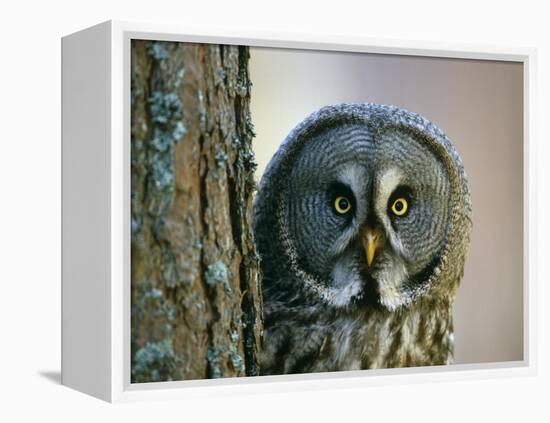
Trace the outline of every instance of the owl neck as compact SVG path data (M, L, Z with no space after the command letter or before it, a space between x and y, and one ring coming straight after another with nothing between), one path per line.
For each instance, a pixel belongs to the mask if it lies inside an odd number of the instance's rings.
M292 302L287 298L270 298L265 304L265 324L264 343L267 348L264 354L264 374L311 372L439 365L450 364L453 359L454 340L452 315L453 297L448 295L437 297L421 297L408 306L393 311L377 306L369 306L340 309L323 307L317 302L300 302L297 295Z

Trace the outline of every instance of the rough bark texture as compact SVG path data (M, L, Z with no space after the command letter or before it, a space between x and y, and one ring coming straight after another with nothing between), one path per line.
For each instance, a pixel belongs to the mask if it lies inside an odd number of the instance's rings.
M247 67L249 54L247 47L181 43L156 42L133 40L132 45L132 191L131 324L132 382L143 382L252 375L258 374L257 359L262 329L259 266L251 229L251 204L254 187L253 173L255 167L251 146L253 132L249 112L250 85Z

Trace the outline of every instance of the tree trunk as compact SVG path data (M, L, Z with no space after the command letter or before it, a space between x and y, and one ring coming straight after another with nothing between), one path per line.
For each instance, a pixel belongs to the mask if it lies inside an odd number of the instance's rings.
M255 166L251 145L253 134L249 111L250 87L248 68L249 51L247 47L133 40L132 44L131 193L131 326L132 382L144 382L253 375L258 374L257 355L262 330L259 264L251 230L251 202L255 185L253 177Z

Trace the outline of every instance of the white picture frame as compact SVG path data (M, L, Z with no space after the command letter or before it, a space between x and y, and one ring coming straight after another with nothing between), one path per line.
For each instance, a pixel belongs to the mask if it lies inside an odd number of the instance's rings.
M533 375L536 371L536 257L534 253L536 232L536 180L535 99L536 51L532 49L330 36L260 32L238 32L207 28L192 28L182 25L161 25L110 21L62 38L62 338L62 384L110 402L164 399L225 394L307 390L372 385L381 385ZM520 62L524 67L524 272L523 361L345 372L130 384L130 72L130 43L132 39L233 44L252 46L340 51Z

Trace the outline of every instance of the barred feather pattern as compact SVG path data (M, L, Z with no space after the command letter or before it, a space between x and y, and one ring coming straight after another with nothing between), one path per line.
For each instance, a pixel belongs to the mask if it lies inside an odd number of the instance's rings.
M265 342L261 357L262 374L282 374L406 367L451 364L453 359L453 343L452 307L450 301L439 301L420 299L410 306L393 312L379 308L367 307L353 312L309 304L298 305L295 300L289 308L289 302L268 300L266 310Z

